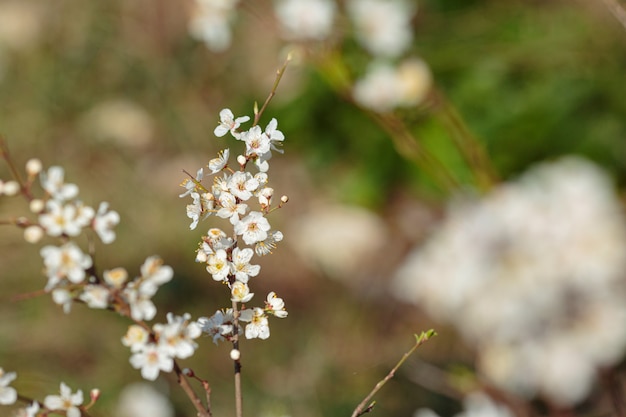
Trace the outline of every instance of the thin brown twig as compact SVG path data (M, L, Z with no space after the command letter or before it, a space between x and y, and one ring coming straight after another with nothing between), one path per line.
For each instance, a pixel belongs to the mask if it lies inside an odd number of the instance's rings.
M291 60L291 54L288 54L287 58L283 64L276 72L276 76L271 90L268 96L262 106L260 110L257 107L255 102L255 108L254 110L255 116L253 125L256 126L258 123L261 116L267 107L272 98L275 96L277 88L288 65Z
M488 190L498 181L498 177L485 150L484 146L471 132L463 119L455 108L447 99L441 91L434 89L433 96L440 111L440 115L443 123L447 126L454 143L474 175L478 186L484 191Z
M233 360L234 366L235 397L235 401L236 417L243 417L243 399L241 383L241 363L239 358ZM233 349L239 350L239 334L238 330L239 326L239 311L237 307L237 302L233 300L232 302L233 314L233 336L232 341Z
M209 404L205 407L200 399L190 385L188 381L183 372L175 360L174 362L174 371L177 377L177 382L185 392L197 411L199 417L212 417Z
M433 329L429 330L418 335L415 334L416 342L410 350L406 352L396 365L391 370L384 378L377 383L369 394L358 405L353 412L351 417L358 417L371 411L377 402L374 401L370 402L374 395L392 378L393 378L396 372L403 363L407 360L409 356L415 352L415 350L431 338L437 334Z

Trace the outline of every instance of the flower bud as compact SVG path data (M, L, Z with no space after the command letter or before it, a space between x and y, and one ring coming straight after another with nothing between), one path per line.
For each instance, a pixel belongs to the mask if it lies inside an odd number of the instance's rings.
M100 396L101 392L99 389L95 388L90 391L90 397L92 402L96 402Z
M43 200L41 199L32 199L29 204L29 208L32 213L40 213L44 210L45 204Z
M236 349L232 349L230 352L230 358L234 361L236 361L240 359L240 351Z
M25 240L29 243L34 243L32 244L39 242L43 236L44 232L42 228L40 226L36 225L32 225L24 229L24 236Z
M20 184L15 181L8 181L3 184L2 191L5 195L10 196L15 196L20 190Z
M29 159L26 163L26 171L29 177L33 177L39 174L43 168L41 160L40 160L36 158L31 158L33 159Z

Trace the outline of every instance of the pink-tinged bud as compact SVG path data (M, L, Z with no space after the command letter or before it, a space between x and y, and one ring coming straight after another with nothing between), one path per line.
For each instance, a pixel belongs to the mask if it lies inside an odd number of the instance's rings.
M101 394L101 392L99 389L95 388L90 391L90 396L92 403L97 401L99 398Z

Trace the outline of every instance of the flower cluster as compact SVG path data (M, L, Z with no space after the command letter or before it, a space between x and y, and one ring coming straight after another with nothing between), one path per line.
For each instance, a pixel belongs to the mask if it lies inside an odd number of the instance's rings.
M45 291L51 293L54 303L62 305L65 312L69 312L73 302L77 301L95 309L110 309L130 318L137 324L132 325L122 343L130 347L133 354L130 360L132 366L139 368L146 379L156 379L160 370L169 371L173 370L173 358L186 358L192 355L196 347L192 340L201 334L200 326L194 322L189 324L190 316L178 317L168 313L168 325L155 324L149 333L144 320L152 320L158 313L152 299L160 287L171 280L174 273L172 267L163 264L161 257L149 256L140 267L140 274L131 280L125 268L120 267L104 270L101 275L96 273L92 256L84 252L72 239L78 236L87 228L93 230L105 244L113 242L116 236L113 227L119 223L119 213L109 210L108 202L101 203L97 211L78 200L79 188L74 184L66 182L63 168L54 166L43 172L40 160L32 159L26 164L27 180L23 185L15 180L17 190L28 198L30 210L38 216L36 221L21 217L13 222L24 229L26 241L37 243L44 235L61 240L59 245L46 245L40 251L44 263L47 280ZM45 194L44 198L35 198L32 194L32 185L38 176ZM63 404L76 404L78 397L70 396L68 388L62 385ZM4 387L0 397L0 402L11 400L12 390ZM14 376L6 374L0 383L6 385ZM51 409L61 409L60 405L45 405ZM70 415L77 415L71 408L64 409ZM50 404L56 404L54 399L50 399Z
M161 371L172 372L175 358L184 359L192 356L198 346L193 340L201 336L201 327L195 322L190 321L191 316L187 314L178 317L168 312L167 317L168 324L157 323L153 325L151 332L139 325L131 325L126 334L122 339L122 343L130 348L133 354L130 359L131 365L136 369L141 369L141 376L148 380L155 380Z
M195 38L204 42L210 50L217 52L222 51L230 46L232 37L230 25L235 16L235 9L239 0L194 0L193 7L190 18L189 27L190 34Z
M251 263L254 255L262 256L270 253L283 238L282 232L272 229L267 216L273 209L280 208L288 199L282 196L278 205L274 205L274 191L269 185L269 162L273 151L281 152L279 147L284 139L283 133L277 129L278 123L273 118L263 131L257 124L246 131L240 131L241 124L250 120L249 116L235 117L230 109L223 109L220 113L220 122L213 132L218 138L228 134L244 144L246 150L236 158L239 170L233 171L229 165L230 149L221 150L217 158L211 160L206 167L214 177L211 186L205 186L202 182L205 176L205 168L198 169L195 177L188 178L181 184L186 190L180 197L190 196L193 202L187 206L187 215L192 221L190 228L195 229L200 221L213 214L229 222L233 231L230 235L220 228L210 228L200 243L196 255L196 261L206 264L206 270L214 280L226 284L230 290L232 303L245 304L254 296L249 287L249 280L259 274L261 266ZM198 321L205 332L212 336L214 341L229 339L238 333L238 321L248 322L245 331L246 338L269 338L268 315L285 317L284 302L273 293L269 293L265 308L244 309L236 312L231 308L217 311L211 318L203 318ZM254 174L245 170L249 166L257 167ZM255 200L259 209L251 207Z
M284 301L273 292L270 292L266 299L264 308L260 308L246 309L240 312L239 321L248 322L245 329L245 335L247 339L255 338L266 339L270 336L268 314L281 318L287 317L288 313L285 309ZM225 340L232 341L235 334L234 329L235 322L232 308L222 310L218 310L211 318L204 317L198 318L198 323L201 327L203 332L212 337L214 343ZM239 327L237 333L243 333L243 329Z
M21 184L16 180L2 182L2 195L11 196L20 193L27 197L32 218L19 217L11 222L24 229L24 237L27 242L37 243L45 236L59 239L61 244L44 246L40 251L45 267L45 273L48 279L45 290L51 294L55 303L62 305L66 313L70 311L72 301L83 297L88 284L98 283L98 279L90 274L93 264L92 257L82 251L80 247L71 240L82 234L85 229L92 230L104 244L112 243L116 237L114 229L120 219L117 212L110 210L107 202L102 202L97 210L85 204L78 198L79 190L77 185L66 182L64 169L59 166L52 166L47 171L43 170L41 160L31 159L26 164L27 181ZM38 178L45 195L38 198L33 195L33 185Z
M463 411L455 415L455 417L471 417L478 416L501 417L513 417L515 414L508 408L502 404L494 402L491 398L482 392L472 392L464 398L463 403L464 407ZM430 409L423 408L416 411L413 415L413 417L439 417L439 415Z
M479 370L500 387L528 396L538 395L558 405L574 405L589 394L597 369L613 365L622 358L626 344L626 223L619 200L615 197L611 183L600 169L582 159L566 158L557 162L536 167L516 182L504 185L482 200L452 206L446 221L426 245L416 249L407 259L395 278L395 287L398 296L421 306L435 318L453 323L461 333L477 346Z
M42 403L33 400L28 406L18 409L14 415L17 417L34 417L42 413L46 415L53 413L63 414L69 417L78 417L82 416L81 409L87 410L96 402L99 397L100 393L98 389L93 389L90 394L91 400L90 404L84 405L83 392L79 390L73 393L70 387L63 382L60 382L60 395L47 395ZM15 372L6 372L0 367L0 404L5 405L10 405L16 403L18 396L17 391L8 385L18 376Z
M371 60L364 73L354 84L351 94L357 105L381 113L389 112L399 107L411 107L423 102L430 91L433 81L429 67L421 58L406 55L413 43L413 30L410 23L417 12L414 3L406 0L350 0L346 2L346 15L344 19L337 19L338 6L334 0L274 0L274 13L283 38L291 42L322 42L331 40L333 32L338 36L351 35ZM210 49L217 51L222 50L230 44L231 24L237 0L196 0L196 11L192 16L189 24L192 35L206 42ZM351 31L335 30L334 23L338 20L349 22Z
M354 24L356 39L373 58L363 77L356 81L353 90L353 98L360 106L378 112L387 112L399 107L406 107L418 105L425 99L432 85L432 76L428 66L422 59L415 57L406 58L399 63L395 62L408 51L413 40L411 22L416 10L413 3L403 0L353 0L348 3L348 12ZM379 16L386 16L382 20Z

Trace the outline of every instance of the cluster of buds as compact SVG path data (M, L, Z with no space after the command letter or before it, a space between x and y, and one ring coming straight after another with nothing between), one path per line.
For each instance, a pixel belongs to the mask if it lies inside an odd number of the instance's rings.
M288 202L285 195L274 206L274 191L269 185L268 169L272 151L281 152L279 147L284 139L283 133L277 129L277 120L273 118L264 130L256 124L246 131L239 131L241 124L250 120L249 116L235 117L230 109L223 109L220 113L220 122L213 132L218 138L228 134L245 144L245 151L236 158L238 169L234 171L229 165L230 149L220 151L217 158L211 160L206 167L214 177L211 185L205 186L202 182L205 176L205 168L199 169L195 177L190 176L181 184L186 190L180 197L190 196L193 202L187 206L187 215L192 221L190 228L195 229L200 221L212 215L228 220L232 228L232 236L219 228L210 228L202 238L196 253L196 262L206 263L206 269L213 279L229 286L233 307L219 310L210 318L201 318L198 322L204 331L213 337L213 341L224 340L233 340L240 332L238 321L248 322L245 329L246 338L269 338L268 316L286 317L283 300L272 291L267 297L264 308L245 308L245 304L254 297L248 285L250 278L259 275L260 266L251 263L253 255L263 256L269 254L283 238L282 232L272 229L267 217L270 212ZM258 203L258 209L252 209L251 204L255 199ZM255 174L247 171L248 166L255 166Z

